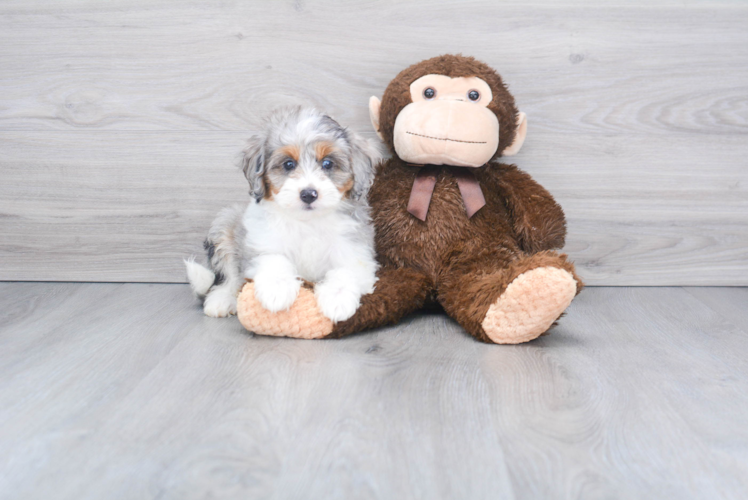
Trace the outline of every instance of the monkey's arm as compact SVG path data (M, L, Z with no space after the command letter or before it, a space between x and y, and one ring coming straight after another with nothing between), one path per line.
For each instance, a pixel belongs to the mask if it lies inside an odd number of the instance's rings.
M247 329L260 335L283 336L299 338L336 338L360 331L398 322L405 315L422 307L433 287L429 278L415 269L382 266L377 273L378 280L372 293L362 296L360 306L352 317L335 324L321 312L311 284L305 284L301 289L295 302L287 310L271 313L260 304L255 294L255 283L247 282L238 297L237 314L240 322Z
M527 174L513 165L506 165L500 164L498 174L498 183L521 247L525 252L534 253L544 250L559 249L565 245L566 223L563 210L556 202L550 193L535 181Z

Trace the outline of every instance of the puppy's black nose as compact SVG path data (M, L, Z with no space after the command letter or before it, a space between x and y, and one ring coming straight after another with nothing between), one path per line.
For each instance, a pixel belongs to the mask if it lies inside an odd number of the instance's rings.
M318 194L316 190L312 189L305 189L300 192L300 197L303 202L307 204L311 204L318 198Z

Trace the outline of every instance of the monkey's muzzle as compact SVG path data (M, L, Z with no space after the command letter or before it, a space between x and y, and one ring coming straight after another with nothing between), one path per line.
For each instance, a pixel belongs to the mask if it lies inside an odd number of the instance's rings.
M421 101L409 104L398 114L394 127L393 140L396 153L403 160L410 163L470 167L479 167L488 162L497 150L499 141L499 124L495 114L485 107L458 100L438 100L434 101Z

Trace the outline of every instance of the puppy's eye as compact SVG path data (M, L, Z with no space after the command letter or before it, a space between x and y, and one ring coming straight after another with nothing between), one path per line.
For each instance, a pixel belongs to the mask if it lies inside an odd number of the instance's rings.
M436 93L435 89L428 87L423 92L423 96L427 99L431 99L435 97Z
M289 171L293 170L296 166L296 162L292 160L287 160L282 164L283 168L287 171Z
M472 101L478 101L480 98L480 93L476 90L470 90L468 93L468 98Z
M334 164L332 160L328 159L324 159L321 164L322 168L326 170L329 170L333 168Z

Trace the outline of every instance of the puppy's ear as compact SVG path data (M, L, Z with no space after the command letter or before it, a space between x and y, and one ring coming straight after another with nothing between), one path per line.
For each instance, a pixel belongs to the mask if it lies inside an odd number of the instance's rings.
M257 135L252 137L248 140L247 145L243 152L242 168L245 176L249 183L249 194L258 202L262 199L265 193L263 178L265 167L263 150L264 138Z
M352 156L352 168L354 179L354 185L351 192L351 197L356 200L361 199L365 199L373 182L376 167L382 158L382 153L379 146L375 141L366 139L353 132L348 131L349 139L351 144Z

